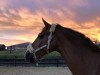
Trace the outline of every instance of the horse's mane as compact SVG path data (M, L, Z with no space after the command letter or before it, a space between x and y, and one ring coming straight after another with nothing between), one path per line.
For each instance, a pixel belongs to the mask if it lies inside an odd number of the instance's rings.
M62 31L65 36L66 37L71 41L73 42L77 40L78 42L80 40L84 45L88 46L91 50L96 52L100 51L100 48L96 45L87 37L83 34L77 31L73 30L69 28L62 27L61 25L58 25L58 29L59 27L61 31L61 33Z

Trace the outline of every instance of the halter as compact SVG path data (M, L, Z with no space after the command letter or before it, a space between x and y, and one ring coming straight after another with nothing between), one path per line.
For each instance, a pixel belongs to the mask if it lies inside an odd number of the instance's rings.
M27 47L27 51L30 51L28 52L33 53L35 61L37 61L36 52L41 51L39 50L43 50L42 49L47 47L47 51L46 49L47 53L49 53L50 44L52 39L52 36L55 31L57 24L55 23L56 24L52 24L50 30L49 29L50 35L49 33L47 44L40 47L36 49L33 48L31 43L29 43L29 45ZM36 66L38 66L38 63L36 63Z

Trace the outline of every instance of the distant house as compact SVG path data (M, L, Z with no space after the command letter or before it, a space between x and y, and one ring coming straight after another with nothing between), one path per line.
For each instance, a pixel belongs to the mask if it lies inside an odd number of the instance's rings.
M94 44L99 45L100 45L100 42L98 42Z
M100 47L100 42L98 42L94 44L96 44L96 45Z

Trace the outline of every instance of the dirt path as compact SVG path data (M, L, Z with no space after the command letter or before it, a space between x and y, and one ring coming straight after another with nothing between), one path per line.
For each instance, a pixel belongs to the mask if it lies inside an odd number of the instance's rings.
M67 67L0 67L0 75L72 75L68 69Z

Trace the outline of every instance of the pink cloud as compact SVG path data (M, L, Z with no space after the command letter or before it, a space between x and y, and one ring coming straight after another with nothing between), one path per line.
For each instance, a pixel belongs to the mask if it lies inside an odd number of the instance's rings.
M11 40L22 40L21 42L27 41L33 41L41 30L43 26L43 24L41 18L43 18L47 20L47 21L51 23L53 22L60 23L62 26L71 28L79 31L85 34L89 37L95 38L99 40L100 40L99 35L100 29L100 1L98 0L63 0L41 0L43 1L37 0L1 0L0 3L0 32L3 34L0 34L0 36L4 35L3 36L2 38L6 39L4 38L6 37ZM15 41L15 43L21 43L19 42L21 41ZM4 40L0 39L3 43ZM8 46L8 41L7 44Z

